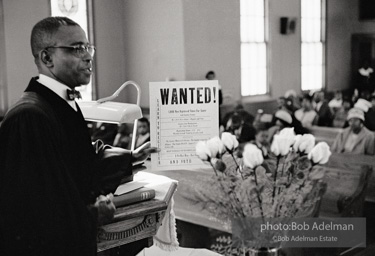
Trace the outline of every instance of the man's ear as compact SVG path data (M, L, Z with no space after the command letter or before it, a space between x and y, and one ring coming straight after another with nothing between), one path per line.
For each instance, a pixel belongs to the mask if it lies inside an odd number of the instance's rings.
M43 50L40 55L41 55L40 57L42 62L48 67L53 67L53 60L51 56L48 52L49 51Z

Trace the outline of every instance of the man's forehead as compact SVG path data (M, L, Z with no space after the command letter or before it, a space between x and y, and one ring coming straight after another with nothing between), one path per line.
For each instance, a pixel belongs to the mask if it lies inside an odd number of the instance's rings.
M68 45L87 44L88 42L86 35L83 29L79 26L61 26L55 34L54 37L57 43Z

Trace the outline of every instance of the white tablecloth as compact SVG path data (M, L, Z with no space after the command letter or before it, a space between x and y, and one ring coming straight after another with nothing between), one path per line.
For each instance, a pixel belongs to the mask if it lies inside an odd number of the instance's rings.
M173 251L179 249L179 244L177 239L176 226L175 216L173 208L173 196L163 217L162 223L153 239L155 245L166 251ZM134 177L134 181L144 181L150 183L144 186L155 190L155 199L164 200L170 187L171 187L172 183L178 183L176 181L164 176L158 175L153 174L145 172L138 172Z
M137 256L219 256L221 255L206 249L201 249L185 248L179 247L179 249L175 251L165 251L161 249L154 245L149 248L147 248L140 252Z

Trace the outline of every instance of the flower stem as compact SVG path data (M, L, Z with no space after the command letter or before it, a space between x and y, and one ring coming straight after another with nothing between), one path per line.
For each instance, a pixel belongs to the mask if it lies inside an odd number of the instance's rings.
M232 200L229 200L230 204L232 208L233 213L236 215L244 217L244 213L238 210L238 207L235 205L233 205ZM217 177L219 177L218 173L213 164L209 161L211 166L213 169ZM220 185L225 193L226 193L226 190L224 186L221 182L219 179L219 181ZM240 203L237 197L234 194L234 198L235 202ZM229 196L233 195L232 191L230 191L229 194Z
M244 180L244 178L241 168L236 160L232 151L228 151L232 157L234 162L235 162L236 166L236 170L237 168L239 172L243 180Z
M274 178L274 183L272 197L272 205L273 205L275 197L276 191L276 185L277 175L278 169L280 158L280 156L277 156L276 168Z
M280 177L282 178L284 173L285 161L284 161L282 165L281 176ZM279 187L278 191L278 195L279 195L281 191L281 187ZM275 185L276 187L276 184Z
M264 214L262 206L262 202L259 191L258 190L257 188L257 196L258 200L261 213L261 215L264 222ZM254 168L254 173L255 183L257 187L258 185L258 184L256 172L256 168Z

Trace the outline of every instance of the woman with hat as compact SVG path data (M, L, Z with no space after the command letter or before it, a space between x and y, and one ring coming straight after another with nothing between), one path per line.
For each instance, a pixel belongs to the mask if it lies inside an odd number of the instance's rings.
M375 151L375 142L374 133L368 130L364 125L365 118L364 113L361 109L357 108L353 108L349 111L347 119L349 123L349 127L345 128L336 138L331 148L332 152L340 153L363 154L370 155L374 155Z
M294 132L297 134L303 134L308 132L308 130L302 126L301 122L296 119L296 118L287 111L282 109L279 109L274 115L274 122L273 120L274 125L273 126L269 128L269 143L271 143L274 135L276 134L284 128L289 127L294 127Z

